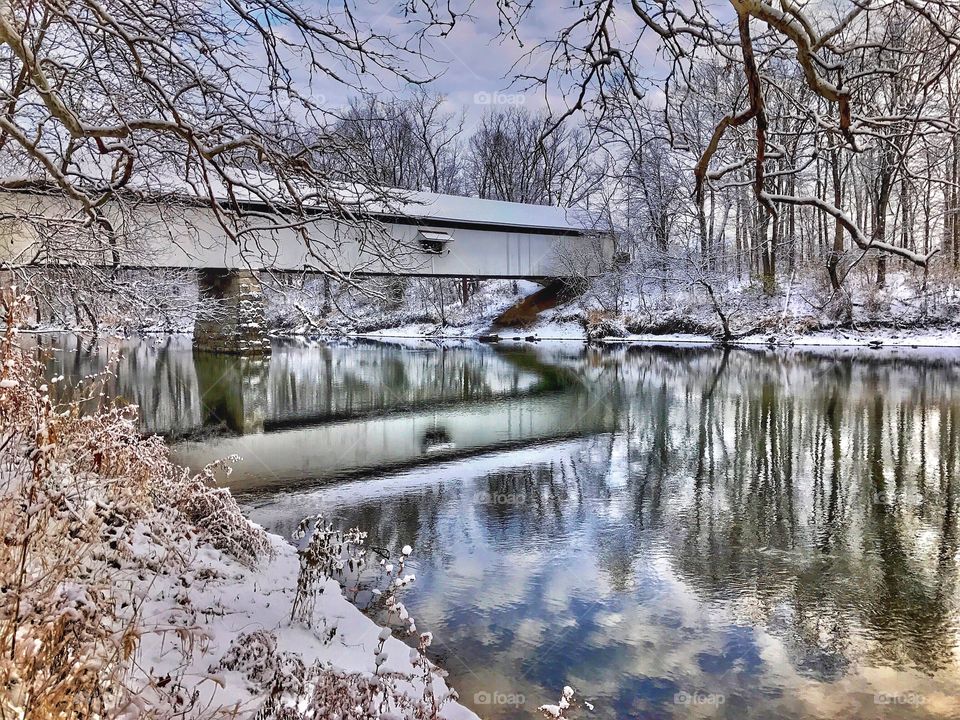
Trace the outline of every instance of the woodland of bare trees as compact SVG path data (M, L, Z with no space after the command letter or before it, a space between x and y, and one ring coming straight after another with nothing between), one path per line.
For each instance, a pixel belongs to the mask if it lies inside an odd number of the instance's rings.
M709 276L714 284L754 280L769 295L796 279L827 284L823 308L842 318L851 315L850 277L878 291L886 287L891 267L918 279L916 293L925 295L930 274L953 277L959 265L957 55L960 51L960 8L953 2L839 2L808 4L738 0L718 4L608 1L585 4L560 33L532 50L550 57L544 73L520 78L529 86L563 93L557 120L587 117L616 148L614 177L621 191L617 208L634 254L692 258L698 277Z
M383 186L408 190L428 191L523 203L565 206L589 206L605 179L605 164L589 131L572 123L550 131L551 118L544 112L521 106L494 107L478 117L475 127L465 128L465 114L448 111L444 97L420 91L408 98L378 99L372 96L353 100L339 121L338 134L353 151L340 160L343 173L354 164L364 164Z
M0 119L0 189L60 194L73 203L70 216L3 212L3 222L31 225L45 241L36 256L7 262L15 269L50 261L56 249L92 239L123 264L116 237L137 232L126 211L147 197L209 204L228 238L244 247L264 228L295 227L307 248L329 246L331 240L311 232L308 213L320 205L345 223L379 232L358 210L380 188L401 188L586 208L617 226L618 257L615 307L636 287L653 280L664 293L680 283L700 287L718 307L735 288L753 287L772 298L801 285L812 309L843 323L852 320L855 306L891 291L926 304L953 287L960 260L959 6L949 0L840 0L811 4L764 1L594 0L555 7L558 27L548 32L529 18L546 6L541 0L496 1L500 36L491 40L520 47L539 63L516 63L508 78L524 104L463 109L433 90L432 41L451 37L481 9L476 3L403 2L392 10L396 23L384 31L355 3L299 7L271 0L210 5L202 0L147 9L137 0L104 3L8 2L0 5L0 44L5 102ZM338 85L354 98L346 108L332 109L317 92L323 83ZM103 291L112 275L101 273L85 285ZM335 273L317 253L315 270ZM343 191L363 187L363 197Z

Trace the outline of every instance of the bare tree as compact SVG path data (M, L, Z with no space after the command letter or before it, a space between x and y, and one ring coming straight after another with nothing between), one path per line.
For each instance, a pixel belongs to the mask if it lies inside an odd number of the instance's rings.
M510 107L506 109L495 109L484 116L470 139L467 166L467 188L481 198L548 205L573 206L588 204L592 193L596 192L602 177L602 166L597 163L592 135L587 129L560 125L550 134L544 133L551 123L547 115L533 113L522 107Z
M547 99L559 92L565 100L548 132L579 111L592 110L603 116L610 98L625 87L638 102L656 105L663 113L666 134L675 148L696 153L693 175L696 201L703 207L710 190L739 185L744 172L760 211L752 242L770 274L774 272L774 254L783 237L782 209L810 208L837 223L860 250L894 255L924 267L937 248L921 250L865 232L860 223L822 195L804 192L802 183L783 180L802 173L827 148L853 155L878 142L877 132L911 133L925 138L955 136L958 127L941 102L960 49L960 6L947 0L897 0L885 3L844 1L828 5L802 5L761 0L731 0L717 11L701 0L598 0L576 4L574 19L533 51L548 55L541 74L518 73L518 82L544 87ZM702 63L715 64L739 79L738 87L701 147L691 143L677 122L689 109L685 104ZM905 75L914 101L892 111L874 106L870 101L891 77ZM876 58L877 46L913 59L911 70L894 70ZM511 13L508 32L521 33L523 17L536 1L500 4ZM893 17L899 33L895 45L885 31ZM787 136L803 136L805 141L786 148ZM657 42L657 60L647 50L650 37Z
M356 156L350 163L362 163L371 170L379 183L387 187L455 194L461 189L460 146L464 117L444 110L444 97L431 95L419 89L409 98L382 100L374 96L351 100L348 110L338 124L338 134L348 142Z
M51 217L43 212L6 211L6 219L31 223L45 233L70 231L114 250L116 235L124 230L125 207L143 197L170 197L209 208L227 237L239 246L257 248L262 236L280 227L296 231L321 270L333 271L319 250L334 241L312 230L311 213L318 208L349 226L364 223L359 201L368 200L377 176L361 166L330 161L352 150L337 133L317 84L320 80L351 86L399 81L416 84L429 80L419 49L434 33L450 31L457 13L412 0L400 4L408 23L382 32L366 22L351 0L310 10L281 0L156 3L122 0L72 2L3 0L0 4L0 67L3 98L0 123L0 189L56 194L70 200L70 211Z

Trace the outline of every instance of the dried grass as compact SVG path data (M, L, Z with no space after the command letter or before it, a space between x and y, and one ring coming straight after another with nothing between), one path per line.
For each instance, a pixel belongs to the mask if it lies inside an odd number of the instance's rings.
M92 414L81 414L78 401L61 407L53 403L38 362L19 347L15 328L26 305L22 299L6 297L7 329L0 344L0 525L3 529L0 565L0 718L85 718L122 716L139 703L124 683L142 631L131 583L119 581L125 573L168 573L179 558L171 551L165 560L145 563L136 557L132 546L135 527L152 524L152 536L174 548L178 525L200 527L211 543L249 564L267 550L266 534L245 520L229 494L210 487L206 473L192 477L171 463L162 439L140 437L133 410L113 405ZM175 711L153 708L137 716L172 717ZM99 392L95 378L86 387L88 398Z

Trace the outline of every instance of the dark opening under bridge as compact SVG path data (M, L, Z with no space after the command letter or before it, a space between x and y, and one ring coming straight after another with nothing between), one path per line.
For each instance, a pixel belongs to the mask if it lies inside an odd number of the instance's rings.
M424 276L479 279L528 279L537 281L597 275L613 258L613 235L585 213L561 208L407 191L394 201L371 200L360 205L355 221L318 212L299 222L286 222L265 207L247 207L243 230L232 238L218 217L219 209L196 202L165 202L107 203L101 211L117 231L107 243L78 244L58 243L34 219L77 219L79 210L67 199L50 193L0 192L0 261L5 267L79 265L113 267L196 269L201 295L219 300L222 308L216 319L197 321L194 340L197 348L256 355L267 351L260 273L321 273L336 276Z

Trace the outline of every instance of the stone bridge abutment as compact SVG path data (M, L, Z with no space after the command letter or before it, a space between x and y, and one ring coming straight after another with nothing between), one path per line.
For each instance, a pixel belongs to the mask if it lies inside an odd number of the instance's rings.
M211 309L196 321L194 332L194 348L199 351L227 353L250 356L269 354L270 344L266 329L264 299L262 287L257 272L246 269L225 270L221 269L199 269L198 274L199 293L201 301L209 301Z

